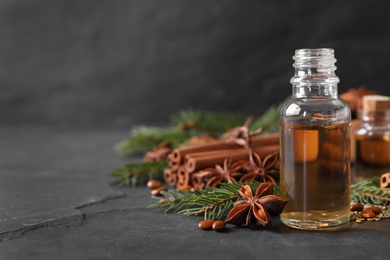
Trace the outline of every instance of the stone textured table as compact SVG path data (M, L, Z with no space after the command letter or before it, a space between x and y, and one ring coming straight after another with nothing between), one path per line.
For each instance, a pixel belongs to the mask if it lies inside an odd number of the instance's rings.
M390 237L390 220L353 223L345 230L330 232L313 232L294 230L283 225L277 218L273 218L274 224L270 229L254 230L229 226L224 232L204 231L196 227L201 218L172 214L165 214L162 209L145 209L153 201L147 188L121 188L108 186L110 179L106 174L112 169L121 166L128 161L114 155L112 148L115 143L127 137L127 132L112 130L88 130L78 131L62 129L36 128L0 128L0 145L0 259L239 259L388 259L390 251L388 244Z

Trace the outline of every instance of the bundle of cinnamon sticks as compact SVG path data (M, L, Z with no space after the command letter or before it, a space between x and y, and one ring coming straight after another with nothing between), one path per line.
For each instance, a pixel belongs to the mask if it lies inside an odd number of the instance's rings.
M232 140L221 139L207 144L198 145L187 147L183 147L175 149L168 156L169 168L165 169L164 174L165 181L168 185L175 186L179 188L191 187L196 188L203 188L207 179L198 178L205 169L213 168L217 165L223 165L224 161L228 159L232 163L242 160L249 160L249 154L248 149L246 149ZM263 158L279 150L279 135L277 133L251 137L250 146L253 152Z

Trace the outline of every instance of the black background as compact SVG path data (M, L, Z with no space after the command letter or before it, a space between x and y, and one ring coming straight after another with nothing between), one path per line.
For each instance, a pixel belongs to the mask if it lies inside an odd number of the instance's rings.
M59 127L76 127L125 128L140 124L165 124L172 113L191 107L205 110L242 112L256 115L260 114L271 105L283 101L291 92L290 78L293 74L292 59L295 49L304 48L330 47L335 49L338 69L336 73L340 77L339 92L362 85L390 96L389 82L390 38L390 2L374 0L368 1L313 1L297 0L293 1L257 0L147 0L129 1L77 0L2 0L0 6L0 125L47 125Z

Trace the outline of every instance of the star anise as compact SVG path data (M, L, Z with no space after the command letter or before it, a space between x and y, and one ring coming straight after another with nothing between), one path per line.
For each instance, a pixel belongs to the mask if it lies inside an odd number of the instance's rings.
M236 183L238 179L240 179L243 175L242 169L248 164L248 162L243 160L233 163L232 164L230 159L225 159L224 162L223 167L219 166L221 165L216 165L215 168L208 168L199 173L201 175L208 179L207 184L206 182L206 187L217 187L220 182L235 183Z
M249 185L245 185L239 190L239 194L244 199L235 202L233 207L224 222L239 226L245 224L251 228L255 228L258 221L263 227L268 227L272 225L272 216L276 216L280 214L283 210L287 202L287 201L282 198L278 196L273 194L273 183L268 183L264 182L258 186L255 196L253 196L252 190Z
M149 161L158 161L163 160L167 158L168 154L172 152L172 147L171 143L167 142L163 142L158 146L153 147L152 151L147 152L144 157L144 161L148 162Z
M240 182L250 182L254 180L258 180L264 182L268 181L269 182L276 183L274 177L278 175L279 173L278 169L275 167L279 159L279 151L276 151L266 156L263 161L258 154L255 153L254 152L250 158L250 168L246 170L249 172L245 174L240 180Z

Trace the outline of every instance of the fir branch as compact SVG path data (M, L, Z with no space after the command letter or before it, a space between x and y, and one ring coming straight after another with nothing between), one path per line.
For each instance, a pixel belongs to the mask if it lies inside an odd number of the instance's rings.
M181 111L177 114L172 116L171 120L172 124L177 126L181 129L187 131L191 130L193 131L202 132L210 134L220 134L232 128L242 125L248 117L237 113L223 112L204 112L200 110L189 109Z
M355 184L351 185L351 200L354 202L358 202L364 204L384 205L385 206L390 205L390 189L384 189L380 188L380 177L374 177L362 181Z
M138 126L131 130L130 138L119 143L114 147L115 152L119 155L124 157L133 155L148 151L154 147L165 141L167 141L171 143L173 147L177 147L186 140L190 137L190 133L185 132L181 130L176 127L156 127Z
M205 219L222 219L232 207L234 202L241 199L239 193L239 189L243 186L247 184L251 187L254 192L261 183L257 181L247 183L221 183L219 188L212 188L204 190L186 191L178 191L172 190L161 192L165 199L160 200L150 205L149 208L161 207L166 208L165 213L172 212L179 214L189 215L203 215ZM278 187L274 186L274 195L279 193Z
M261 116L253 121L248 127L250 131L253 131L260 128L263 128L263 134L267 131L272 132L274 132L277 128L279 124L279 106L271 106L268 110L264 112Z
M134 163L130 163L121 168L115 169L108 174L116 179L110 182L115 185L124 186L138 186L145 185L148 180L152 179L163 180L163 170L169 166L166 160L157 161Z

